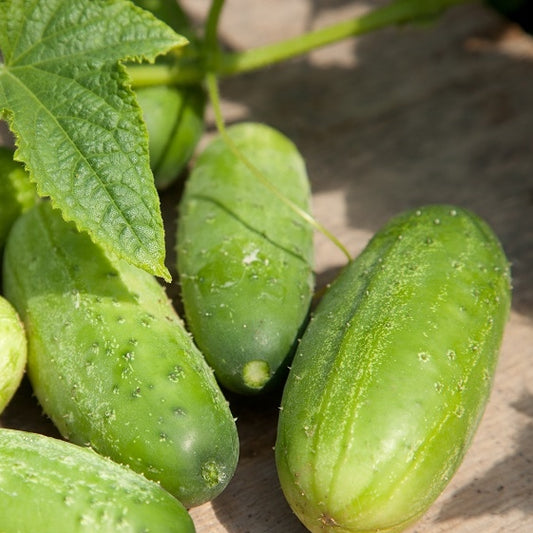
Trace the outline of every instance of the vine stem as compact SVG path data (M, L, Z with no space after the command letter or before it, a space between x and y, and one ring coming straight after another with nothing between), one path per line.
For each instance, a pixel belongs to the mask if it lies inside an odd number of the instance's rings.
M207 20L205 26L204 49L207 56L207 70L210 71L216 68L216 62L219 51L218 30L219 21L225 0L212 0L208 14Z
M208 69L219 77L230 76L261 68L305 54L315 49L390 26L428 19L455 5L470 3L474 0L395 0L391 3L360 16L285 40L264 46L233 53L220 53L210 55ZM204 54L182 65L129 65L128 70L134 87L164 84L191 84L200 83L204 80L206 72ZM206 25L206 40L210 40L216 36L216 28L224 0L213 0Z
M301 208L281 193L247 157L242 152L235 144L231 137L227 133L223 116L221 109L217 77L214 72L208 72L206 76L206 83L211 103L213 108L217 129L226 144L234 154L267 189L312 227L327 237L333 244L337 246L346 257L348 261L352 260L351 255L341 242L326 228L307 212Z
M455 4L465 3L467 0L397 0L387 5L374 10L359 17L344 21L276 43L239 52L225 54L221 56L217 69L219 76L227 76L257 69L301 55L316 49L348 38L357 36L389 26L400 24L419 19L423 19L437 15L444 9Z

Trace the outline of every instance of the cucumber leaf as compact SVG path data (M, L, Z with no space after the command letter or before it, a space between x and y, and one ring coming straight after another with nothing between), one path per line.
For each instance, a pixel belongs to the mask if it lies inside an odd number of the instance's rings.
M73 220L79 229L88 232L92 239L106 250L155 275L171 279L165 264L164 233L159 201L150 170L146 129L122 62L154 61L157 56L188 42L154 16L125 0L0 0L0 118L5 118L15 136L17 147L15 158L25 164L40 196L49 197L55 207L59 208L66 220Z

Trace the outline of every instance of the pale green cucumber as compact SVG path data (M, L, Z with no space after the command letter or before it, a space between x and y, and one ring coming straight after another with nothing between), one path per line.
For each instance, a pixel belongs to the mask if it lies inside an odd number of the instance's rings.
M306 319L313 290L313 229L275 195L227 145L221 137L217 137L199 156L189 178L180 204L177 234L177 262L187 323L197 343L223 386L235 392L245 394L263 393L280 383L300 331ZM310 187L304 163L294 144L278 131L259 123L241 123L228 128L227 133L237 148L266 178L278 191L304 211L310 212Z
M10 429L0 429L0 532L5 533L194 533L195 529L191 518L182 504L159 486L131 470L97 454L89 448L85 448L60 440L33 433Z
M436 205L410 211L393 219L375 235L361 255L344 269L320 302L296 353L283 396L275 451L281 486L291 507L310 531L324 533L398 532L420 517L443 490L458 467L474 435L490 394L499 348L510 305L510 276L508 263L501 246L491 229L475 215L457 207Z
M0 413L4 410L19 386L23 376L27 359L27 343L24 328L13 306L4 298L0 296Z
M185 330L164 291L155 278L122 261L109 259L88 237L63 220L58 212L45 202L21 216L14 225L6 245L4 261L4 287L6 295L18 310L25 324L29 343L28 374L39 402L65 438L76 443L90 445L96 450L158 482L188 507L202 503L215 497L224 489L234 473L238 454L238 439L234 419L211 370Z

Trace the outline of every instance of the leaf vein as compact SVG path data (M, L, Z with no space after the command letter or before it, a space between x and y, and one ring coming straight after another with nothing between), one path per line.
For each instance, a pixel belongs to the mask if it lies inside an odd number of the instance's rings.
M107 208L115 207L116 211L123 220L125 224L130 230L142 247L144 246L142 238L134 228L126 217L123 211L118 205L109 190L101 179L97 171L77 145L68 132L57 119L57 115L54 115L38 97L35 93L30 91L25 85L19 82L18 78L11 76L19 86L35 100L57 126L58 130L62 132L65 139L78 155L78 161L83 161L105 193L109 200ZM48 193L41 188L40 195L45 195ZM146 203L141 195L144 207L146 207ZM36 181L32 174L32 181ZM94 233L91 229L90 234ZM29 172L32 172L31 167Z

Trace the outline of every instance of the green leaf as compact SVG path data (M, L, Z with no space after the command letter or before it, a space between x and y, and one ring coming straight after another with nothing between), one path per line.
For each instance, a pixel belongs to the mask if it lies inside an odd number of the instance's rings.
M186 43L185 39L147 12L124 0L0 0L0 116L6 118L16 138L17 147L16 158L25 163L40 195L49 197L67 220L72 220L103 248L156 275L169 279L170 275L164 264L165 254L164 233L159 202L149 164L147 136L141 113L129 84L123 61L154 61L156 56Z

